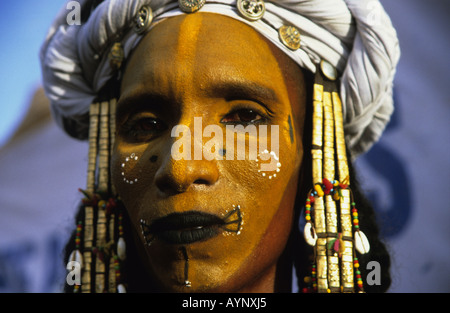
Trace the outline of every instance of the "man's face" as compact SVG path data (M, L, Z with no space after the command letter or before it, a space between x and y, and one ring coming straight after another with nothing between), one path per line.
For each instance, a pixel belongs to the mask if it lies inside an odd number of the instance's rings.
M291 230L298 175L303 153L301 138L303 130L305 100L303 77L299 69L292 69L292 64L254 30L238 21L216 14L196 13L171 18L156 25L143 39L130 58L123 79L117 114L117 133L112 162L113 182L129 214L133 228L139 235L136 244L153 279L161 290L182 292L263 291L272 288L277 261L284 248ZM239 125L248 130L256 129L258 133L248 132L242 136L227 137L227 127L237 129ZM257 150L238 157L238 145L243 142L252 150L251 142L256 143ZM273 171L263 171L261 165L269 163L268 157L275 161ZM202 153L202 147L216 155L212 160ZM260 150L261 144L266 144L267 151ZM260 131L264 125L268 133Z

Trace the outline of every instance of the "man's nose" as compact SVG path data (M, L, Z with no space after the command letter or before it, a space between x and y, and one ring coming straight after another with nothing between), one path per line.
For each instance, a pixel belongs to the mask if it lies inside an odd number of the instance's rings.
M202 136L194 138L197 133L202 131L201 127L194 132L195 125L190 125L184 128L192 129L182 136L189 136L182 139L189 139L184 142L183 151L189 145L188 153L183 154L181 158L179 154L179 145L174 149L175 140L172 144L171 148L163 159L161 164L155 175L155 183L158 189L166 195L171 195L184 192L191 188L205 187L214 185L217 181L219 177L219 170L217 166L217 160L206 157L203 153L203 140ZM175 153L178 155L173 155Z

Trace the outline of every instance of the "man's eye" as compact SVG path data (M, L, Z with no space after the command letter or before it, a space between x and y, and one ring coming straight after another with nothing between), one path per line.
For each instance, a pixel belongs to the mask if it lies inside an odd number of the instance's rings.
M134 126L132 127L136 130L141 131L151 131L149 132L156 131L161 131L166 129L166 127L164 123L158 119L152 118L142 118L135 122Z
M133 141L146 141L150 140L164 131L167 130L167 125L161 120L157 118L144 117L146 118L141 118L134 120L128 121L123 127L121 132L124 136Z
M228 114L223 118L222 117L221 123L240 124L248 124L261 123L266 121L266 119L260 114L256 111L251 109L241 109Z

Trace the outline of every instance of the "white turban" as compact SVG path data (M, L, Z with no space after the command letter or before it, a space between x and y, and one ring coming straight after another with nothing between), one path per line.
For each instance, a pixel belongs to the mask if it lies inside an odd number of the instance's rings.
M326 60L336 68L340 76L340 91L343 105L345 134L348 146L354 157L366 151L378 140L390 118L393 111L392 89L393 79L400 52L397 36L390 20L378 0L281 0L265 3L266 12L262 18L256 21L250 21L241 16L236 7L236 0L209 0L199 11L226 15L248 24L267 38L300 65L314 73L320 60ZM41 49L40 57L45 91L51 102L53 115L60 126L64 126L64 119L76 120L86 115L91 104L108 81L117 74L108 61L108 54L112 43L120 41L124 48L124 57L127 58L143 36L129 29L142 6L147 5L152 8L154 16L153 25L166 18L184 13L179 9L177 1L171 0L105 0L99 4L82 25L68 25L67 16L71 8L63 8L51 28ZM279 40L278 29L284 25L295 26L301 32L301 47L295 51L289 49ZM83 9L93 1L79 0Z

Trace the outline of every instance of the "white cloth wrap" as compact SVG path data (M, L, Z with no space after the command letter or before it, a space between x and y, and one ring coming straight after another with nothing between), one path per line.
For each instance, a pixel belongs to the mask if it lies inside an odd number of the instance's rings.
M356 156L368 150L374 142L378 140L386 125L393 111L392 87L393 79L400 52L397 36L389 18L377 0L283 0L265 3L266 11L263 18L257 21L249 21L242 17L236 7L236 0L208 0L200 12L211 12L226 15L246 23L262 34L300 65L314 73L318 62L323 59L335 66L341 76L340 91L343 104L345 135L352 155ZM71 8L63 8L53 24L41 49L40 57L45 91L50 100L53 114L58 124L63 127L63 118L76 119L86 114L101 88L116 74L109 64L108 54L113 43L119 41L123 44L125 58L127 58L143 36L137 34L129 27L133 25L134 18L143 5L150 5L154 14L153 26L166 18L184 13L179 8L176 0L105 0L93 11L88 20L80 26L68 24L66 18ZM288 49L279 39L278 29L283 25L297 26L301 34L301 48L295 51ZM83 6L90 1L82 0L78 2Z

